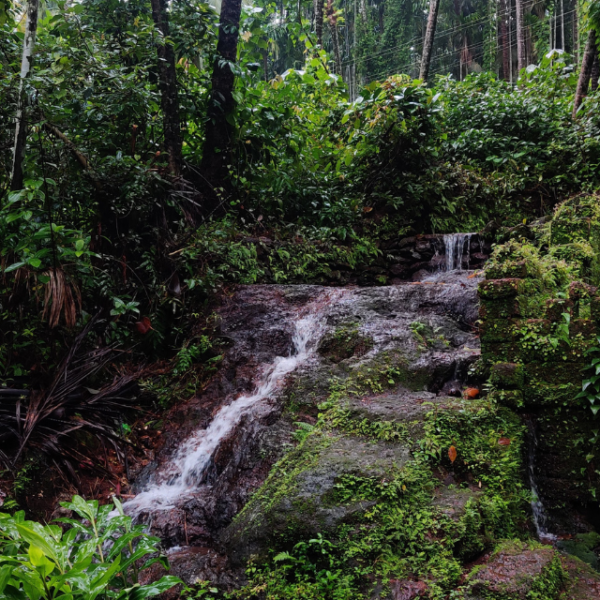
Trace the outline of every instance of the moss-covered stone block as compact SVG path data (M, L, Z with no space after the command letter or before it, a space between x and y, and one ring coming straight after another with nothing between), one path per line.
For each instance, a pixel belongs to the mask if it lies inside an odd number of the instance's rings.
M539 363L541 362L533 362L525 365L524 370L526 386L539 384L546 385L574 384L580 385L582 378L582 370L587 365L583 362L576 363L558 362Z
M521 315L521 306L517 299L518 298L505 298L505 299L493 301L489 301L482 299L480 303L479 316L481 320L492 320L507 319L513 317L517 317Z
M490 398L503 406L513 409L517 409L524 406L524 401L523 392L520 390L495 390L490 394Z
M511 278L525 278L528 276L527 265L525 261L520 261L516 262L510 262L493 264L493 265L486 269L485 275L487 280Z
M560 596L566 576L561 565L559 554L552 547L516 541L509 541L500 545L495 551L487 564L477 567L469 574L465 597L471 600L557 600Z
M518 295L521 288L523 280L518 278L502 278L504 279L485 280L480 283L478 288L478 292L481 299L489 301L505 299L514 297Z
M481 323L480 330L480 339L483 344L487 343L508 342L513 340L515 333L514 328L516 323L514 319L510 319L486 319Z
M523 388L525 379L524 378L525 372L523 364L509 362L507 363L499 363L492 365L490 377L491 383L498 388L510 390L520 390Z
M483 360L494 363L501 362L520 362L521 358L521 350L518 344L514 342L500 342L496 343L487 343L482 346L481 355Z
M551 298L546 301L545 312L546 318L551 321L558 323L564 322L563 313L570 313L573 306L573 301L559 298Z
M526 383L523 393L524 406L547 405L556 405L560 404L573 405L579 403L575 398L581 390L581 384L571 384L547 385L537 381Z
M580 318L578 319L573 319L570 323L569 332L571 336L581 335L586 338L592 338L597 335L598 331L596 323L594 320L585 318Z

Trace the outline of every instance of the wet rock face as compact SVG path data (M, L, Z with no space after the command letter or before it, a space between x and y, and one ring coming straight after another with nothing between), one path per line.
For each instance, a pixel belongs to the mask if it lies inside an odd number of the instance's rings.
M228 344L219 373L202 395L172 409L165 431L166 442L156 461L135 481L139 491L154 481L162 468L172 462L182 444L193 432L206 429L233 400L252 391L277 357L294 354L294 321L311 313L322 319L322 329L309 343L309 358L281 381L276 391L247 409L214 451L194 490L167 510L147 510L138 516L164 541L166 547L182 547L170 557L174 570L187 580L208 579L229 586L243 576L244 561L251 555L264 553L272 536L300 525L306 533L326 532L364 512L369 504L344 505L335 499L335 483L343 476L382 477L392 468L401 468L410 456L409 445L392 445L333 435L331 439L321 439L311 454L313 462L289 481L287 496L270 501L269 511L261 510L229 525L268 476L273 463L297 443L294 436L298 412L309 423L318 403L328 396L332 380L341 381L366 373L393 373L381 381L389 391L349 399L348 408L369 418L405 423L416 433L425 413L424 401L447 408L453 400L444 393L437 395L447 386L460 387L478 353L478 341L471 328L476 316L477 277L450 273L432 281L383 287L332 290L316 286L241 286L220 310L221 334ZM294 406L295 414L286 414L285 406Z
M564 574L561 567L559 556L552 547L531 547L518 542L509 542L500 547L488 563L477 569L470 575L465 596L468 600L482 600L490 598L506 598L512 600L527 600L535 596L536 592L545 594L540 597L557 600L563 589Z

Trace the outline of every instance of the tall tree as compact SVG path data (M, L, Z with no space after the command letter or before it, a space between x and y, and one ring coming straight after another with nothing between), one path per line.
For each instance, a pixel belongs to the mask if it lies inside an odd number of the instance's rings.
M327 0L327 14L334 55L336 67L336 71L338 75L342 75L342 67L340 49L339 37L336 12L333 4L333 0Z
M511 50L509 43L508 29L509 19L510 18L507 0L502 0L501 8L500 29L500 41L502 52L503 75L504 79L508 81L510 78L510 62L509 53Z
M592 28L589 33L582 61L578 82L574 100L573 115L574 119L586 94L588 89L593 66L594 59L596 54L596 32Z
M323 45L323 28L324 0L315 0L314 4L315 22L315 31L317 39L317 43L321 48Z
M515 0L516 18L517 51L517 67L519 72L526 67L526 55L525 36L524 23L523 0Z
M440 0L430 0L429 8L429 12L423 48L419 79L426 82L428 77L436 26Z
M226 187L228 178L228 167L230 160L230 153L234 132L234 127L232 123L232 116L235 109L235 101L233 96L234 76L232 65L236 62L241 10L241 0L223 0L221 7L218 41L212 76L212 84L207 113L207 120L201 167L205 178L211 183L212 189L208 191L213 203L217 199L213 192L214 188ZM204 207L215 209L217 206L208 206Z
M29 0L27 6L25 33L23 41L23 48L21 64L19 90L18 94L12 168L11 179L11 190L20 190L23 186L23 165L27 135L27 112L28 100L25 87L25 82L31 71L37 28L39 8L39 0Z
M178 176L181 170L182 158L182 142L177 81L174 50L172 45L167 39L169 35L169 25L167 9L167 0L151 0L152 15L155 26L160 33L162 38L157 45L159 83L161 94L161 104L163 115L164 144L169 156L169 170L173 176Z

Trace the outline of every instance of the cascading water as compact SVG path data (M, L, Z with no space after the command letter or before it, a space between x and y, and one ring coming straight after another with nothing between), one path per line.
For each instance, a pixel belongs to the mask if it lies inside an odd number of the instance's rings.
M529 431L528 446L528 468L529 482L532 496L531 503L534 524L539 539L545 541L551 541L556 539L556 536L548 531L547 526L548 518L542 501L540 497L535 478L535 459L537 444L537 439L535 423L532 419L527 419L527 423Z
M466 247L467 271L469 267L471 233L455 233L453 234L445 234L443 238L445 249L446 262L445 265L445 272L456 271L463 271L463 258L465 255L465 244Z
M276 358L262 369L254 393L241 396L219 410L208 427L197 432L184 442L168 465L158 471L143 491L124 504L125 513L135 517L143 512L149 512L172 509L180 502L190 497L202 483L204 474L221 442L233 431L243 415L249 412L259 402L270 397L282 384L286 376L308 361L313 354L325 328L325 312L319 309L319 305L329 300L337 292L329 291L322 295L318 301L307 306L294 322L293 351L289 356Z

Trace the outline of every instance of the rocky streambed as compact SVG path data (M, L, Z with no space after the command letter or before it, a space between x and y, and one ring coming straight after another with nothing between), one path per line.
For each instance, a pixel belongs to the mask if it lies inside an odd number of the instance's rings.
M124 507L163 540L174 573L190 583L207 580L231 590L242 588L241 598L263 597L265 588L282 597L331 598L386 598L445 597L453 591L469 598L528 598L538 589L548 589L547 599L580 585L570 598L586 598L599 579L579 562L568 563L552 548L528 540L529 492L523 481L524 425L514 413L482 398L477 328L479 275L467 270L438 274L423 281L382 287L334 289L316 286L247 286L238 288L220 310L221 334L228 344L221 370L202 395L170 410L164 445L154 462L136 477L135 496ZM585 573L569 582L568 571Z

